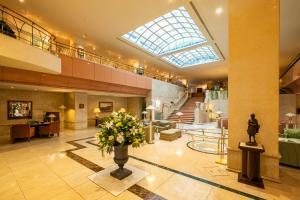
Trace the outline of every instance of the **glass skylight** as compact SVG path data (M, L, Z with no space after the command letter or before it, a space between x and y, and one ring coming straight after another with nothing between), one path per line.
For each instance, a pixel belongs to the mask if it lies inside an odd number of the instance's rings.
M178 67L187 67L191 62L191 65L198 64L202 64L215 61L212 60L220 60L211 46L205 47L203 45L209 42L200 30L187 11L183 6L151 21L122 36L122 38L134 44L152 54L161 58ZM186 48L192 49L195 51L187 51ZM202 45L203 47L197 48ZM181 57L177 57L179 54ZM194 60L187 60L192 59Z
M178 66L176 67L183 68L189 66L203 64L219 61L219 58L210 45L205 45L207 46L202 46L195 49L185 51L181 51L181 52L165 56L162 57L163 59L172 64Z

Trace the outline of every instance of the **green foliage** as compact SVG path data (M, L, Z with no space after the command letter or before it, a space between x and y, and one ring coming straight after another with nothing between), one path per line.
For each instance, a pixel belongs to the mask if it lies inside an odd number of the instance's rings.
M285 134L286 138L295 138L300 139L300 129L285 129L284 132L284 136Z
M99 125L99 130L96 134L96 137L101 150L103 151L105 150L109 153L111 153L113 149L113 146L119 146L132 145L132 147L139 147L143 143L145 138L144 133L143 127L139 120L122 110L118 112L113 112L112 115L101 121Z

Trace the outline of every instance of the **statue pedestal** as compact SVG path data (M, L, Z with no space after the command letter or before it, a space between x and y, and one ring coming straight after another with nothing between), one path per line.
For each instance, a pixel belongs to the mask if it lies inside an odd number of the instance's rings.
M259 144L256 146L250 146L248 145L244 142L240 142L239 145L239 149L243 150L242 151L242 170L238 175L238 181L244 183L258 187L263 188L264 188L263 180L262 179L260 175L260 154L264 152L265 152L264 148L263 146Z

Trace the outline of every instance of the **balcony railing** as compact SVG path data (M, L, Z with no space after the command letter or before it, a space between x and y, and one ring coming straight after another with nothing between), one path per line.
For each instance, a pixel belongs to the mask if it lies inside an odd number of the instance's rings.
M107 66L121 69L135 73L137 73L137 68L135 67L110 58L92 53L80 48L75 47L61 43L57 42L55 36L48 31L42 27L36 24L29 19L6 7L0 4L0 10L1 14L0 23L0 33L4 34L19 40L27 43L33 46L49 52L55 55L61 55L61 54L82 59L95 63L100 64ZM182 82L176 77L169 79L168 75L151 71L143 68L143 75L160 80L168 82L179 85L182 85Z

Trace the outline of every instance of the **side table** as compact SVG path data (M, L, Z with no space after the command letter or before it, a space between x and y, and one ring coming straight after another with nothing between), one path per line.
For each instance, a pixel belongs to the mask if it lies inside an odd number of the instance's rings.
M263 180L262 179L260 175L260 154L264 152L265 152L263 145L258 144L257 146L250 146L245 143L247 142L240 142L239 145L239 149L243 150L242 151L242 170L238 175L238 181L244 183L258 187L263 188L264 188Z

